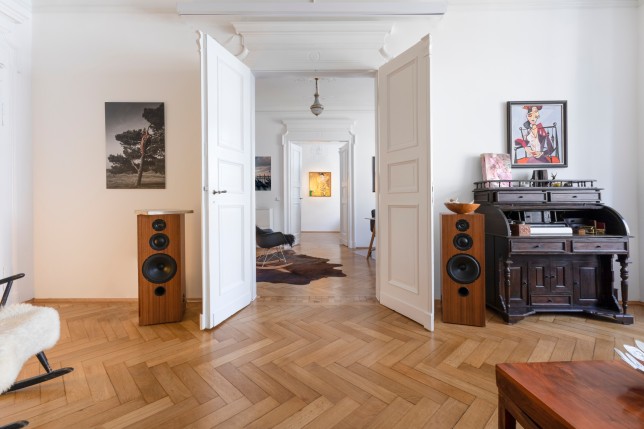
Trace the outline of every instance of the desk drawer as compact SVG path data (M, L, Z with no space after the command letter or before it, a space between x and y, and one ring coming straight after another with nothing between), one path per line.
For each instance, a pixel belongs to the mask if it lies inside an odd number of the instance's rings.
M500 202L545 202L547 198L546 193L542 192L527 192L523 193L511 192L505 192L501 191L497 193L497 201Z
M572 306L572 295L531 295L531 304L535 306L543 305L546 306Z
M573 240L572 245L572 251L575 253L625 253L628 251L627 242L621 241L585 240Z
M566 240L543 241L531 240L529 241L525 240L510 240L510 246L512 253L562 253L566 252Z
M600 202L601 198L599 192L582 192L584 193L576 192L575 193L569 192L550 192L550 201L555 202Z

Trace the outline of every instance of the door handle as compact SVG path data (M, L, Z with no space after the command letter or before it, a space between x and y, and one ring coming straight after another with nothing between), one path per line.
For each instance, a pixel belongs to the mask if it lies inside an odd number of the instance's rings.
M227 190L218 191L214 190L216 191L213 191L213 195L222 194L227 193Z

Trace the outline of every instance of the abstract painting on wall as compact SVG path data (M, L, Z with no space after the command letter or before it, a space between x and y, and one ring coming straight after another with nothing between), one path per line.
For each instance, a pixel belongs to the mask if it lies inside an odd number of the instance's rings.
M309 196L314 197L331 197L331 172L309 172Z
M255 156L255 191L271 191L271 156Z
M165 189L165 133L164 102L105 102L106 151L106 189Z

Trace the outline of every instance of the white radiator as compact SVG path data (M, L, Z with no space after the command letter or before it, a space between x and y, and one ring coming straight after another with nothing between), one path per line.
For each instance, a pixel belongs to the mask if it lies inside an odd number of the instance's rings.
M263 229L270 228L268 229L273 229L273 208L259 209L259 207L256 211L256 225Z

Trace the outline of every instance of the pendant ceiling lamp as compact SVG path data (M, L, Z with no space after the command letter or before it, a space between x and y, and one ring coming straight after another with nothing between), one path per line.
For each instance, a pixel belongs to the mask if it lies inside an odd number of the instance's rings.
M316 76L315 81L315 85L316 87L314 97L314 101L312 105L310 107L311 112L316 116L319 116L323 111L324 110L324 106L320 103L319 97L318 84L318 79Z

